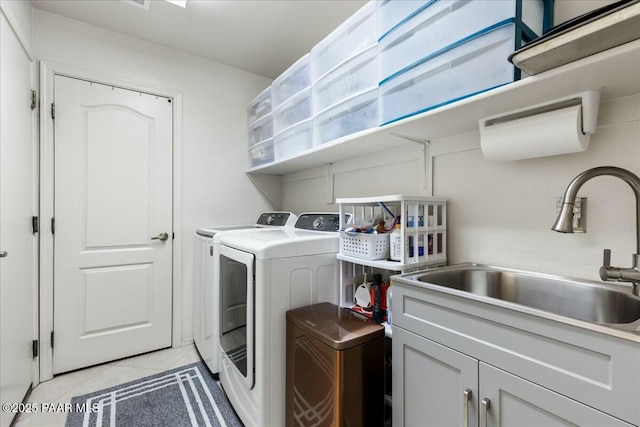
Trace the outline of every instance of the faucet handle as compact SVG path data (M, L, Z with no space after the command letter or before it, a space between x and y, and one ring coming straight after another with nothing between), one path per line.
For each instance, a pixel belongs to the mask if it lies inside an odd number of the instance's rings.
M601 280L606 281L614 279L613 275L611 274L615 269L610 269L611 249L604 249L603 256L603 265L599 268L599 273Z
M609 249L604 249L603 256L603 267L608 267L612 264L610 264L611 254L611 250Z
M599 272L600 278L604 281L618 281L623 280L623 274L621 269L617 267L611 267L610 263L611 253L611 249L604 249L603 258L603 266L600 267Z

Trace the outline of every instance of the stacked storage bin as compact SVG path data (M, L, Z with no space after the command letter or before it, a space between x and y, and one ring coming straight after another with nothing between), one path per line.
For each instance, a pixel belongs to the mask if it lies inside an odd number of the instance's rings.
M249 156L253 167L273 162L274 158L273 124L272 117L271 90L269 86L255 98L248 106L249 136Z
M319 145L358 131L379 126L378 89L379 76L378 69L377 25L377 9L375 1L370 1L311 50L310 66L311 70L315 145Z
M543 22L549 27L551 19L552 0L435 0L420 2L391 0L379 3L381 37L379 41L381 82L380 81L381 124L389 123L513 81L520 78L519 70L508 62L508 56L524 42L535 38L543 33Z
M313 147L313 139L312 108L309 63L309 54L306 54L273 81L271 94L273 107L274 147L274 157L276 161L292 156Z

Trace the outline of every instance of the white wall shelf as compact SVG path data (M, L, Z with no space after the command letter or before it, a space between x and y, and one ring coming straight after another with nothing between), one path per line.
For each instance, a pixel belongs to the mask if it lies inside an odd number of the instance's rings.
M539 74L388 125L359 132L313 148L294 157L249 169L246 173L255 174L282 175L310 168L377 152L386 151L417 142L431 140L466 133L478 130L478 121L483 118L501 114L539 104L586 90L602 89L602 101L640 93L640 39Z
M396 261L380 260L369 260L348 256L339 253L335 256L340 260L375 268L380 269L403 273L408 272L426 267L434 267L433 261L418 262L410 264L404 264ZM446 260L440 264L446 265Z

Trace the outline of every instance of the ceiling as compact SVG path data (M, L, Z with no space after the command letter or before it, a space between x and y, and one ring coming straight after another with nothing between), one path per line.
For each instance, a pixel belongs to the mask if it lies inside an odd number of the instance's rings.
M183 51L272 79L285 70L357 10L365 4L366 0L187 0L186 9L162 0L151 0L148 9L132 4L134 0L32 0L33 7L90 24Z

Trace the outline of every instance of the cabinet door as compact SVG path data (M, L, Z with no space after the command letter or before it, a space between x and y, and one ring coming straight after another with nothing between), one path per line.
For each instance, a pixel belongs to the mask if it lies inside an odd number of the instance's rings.
M393 425L411 427L416 426L423 427L478 426L478 407L477 402L478 380L478 361L473 358L394 326L392 343L393 361Z
M480 389L479 402L489 399L489 406L486 412L487 421L485 426L518 427L538 427L573 426L577 425L582 426L606 427L611 426L631 426L631 425L571 399L484 363L480 362ZM483 427L485 414L484 406L481 403L480 416Z

